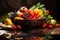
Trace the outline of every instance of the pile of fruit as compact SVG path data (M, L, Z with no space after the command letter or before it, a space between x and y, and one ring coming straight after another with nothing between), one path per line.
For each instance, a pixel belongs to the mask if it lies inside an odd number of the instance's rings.
M39 2L38 4L29 9L26 7L21 7L17 12L15 18L14 16L14 20L38 20L42 18L43 18L44 14L43 15L43 10L39 7L37 7L41 5L40 4ZM42 6L41 4L42 8L44 5Z
M20 8L17 12L11 12L3 16L1 20L0 19L1 23L0 21L0 26L5 27L3 28L9 27L7 28L17 29L15 28L21 29L21 26L20 25L16 25L11 21L14 20L14 21L21 20L35 20L46 19L48 21L42 25L43 28L47 28L45 27L50 28L54 28L55 26L60 27L60 24L57 24L57 21L53 19L53 18L50 14L49 16L49 11L45 9L47 8L43 7L46 5L39 3L37 3L37 4L33 6L29 9L26 7L25 6Z
M60 29L60 25L59 22L58 24L56 20L52 19L50 20L49 20L45 23L44 23L42 27L44 28L48 28L51 29L57 27L59 27Z

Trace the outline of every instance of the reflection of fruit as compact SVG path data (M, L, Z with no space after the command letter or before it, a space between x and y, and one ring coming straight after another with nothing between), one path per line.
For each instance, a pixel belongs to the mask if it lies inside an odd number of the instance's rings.
M11 36L11 33L5 33L4 36L5 37L8 39L11 38L12 34Z
M39 40L44 40L44 37L39 37Z
M14 20L23 20L23 18L17 17L15 17Z
M52 29L54 27L51 23L48 27L48 28Z
M13 24L11 20L12 19L7 18L4 22L4 24L8 25L12 25Z

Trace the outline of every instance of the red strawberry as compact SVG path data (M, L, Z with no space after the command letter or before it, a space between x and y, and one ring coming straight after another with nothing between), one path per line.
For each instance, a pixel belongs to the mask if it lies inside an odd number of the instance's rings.
M57 27L60 27L60 24L56 24Z
M21 29L21 26L19 25L16 26L18 27L16 28Z
M13 23L12 25L12 29L16 29L16 27Z
M36 17L33 17L32 20L37 20Z
M51 23L48 27L48 28L52 29L54 27Z
M47 23L44 23L42 27L45 28L48 26Z
M35 16L36 20L38 20L38 15Z

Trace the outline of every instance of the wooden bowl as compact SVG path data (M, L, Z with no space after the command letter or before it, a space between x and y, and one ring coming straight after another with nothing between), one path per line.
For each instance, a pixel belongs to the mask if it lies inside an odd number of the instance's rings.
M21 20L13 21L15 25L21 25L22 26L22 30L29 30L33 29L42 28L42 24L47 21L45 19L41 19L39 20Z

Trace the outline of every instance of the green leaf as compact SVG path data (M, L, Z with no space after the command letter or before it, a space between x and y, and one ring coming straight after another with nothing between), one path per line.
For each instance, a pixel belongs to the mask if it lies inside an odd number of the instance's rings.
M49 40L47 39L53 38L50 33L48 33L44 36L44 40Z
M38 2L36 6L39 8L40 6L40 1L39 4Z
M40 7L41 8L45 6L44 4L41 4Z
M3 21L7 18L11 18L11 17L13 13L14 12L10 12L4 15L0 18L0 22L5 22Z
M4 22L5 18L6 20L7 14L6 14L4 15L0 18L0 22Z
M50 24L51 20L49 20L48 19L47 24Z
M50 35L48 35L48 39L54 38Z
M7 15L10 19L11 17L14 13L15 12L9 12Z
M48 15L48 19L52 19L53 17L50 15Z
M46 13L44 13L44 17L48 17L48 14Z
M44 7L40 9L44 10L42 11L45 11L47 9Z
M35 5L33 6L28 10L33 10L37 8Z

